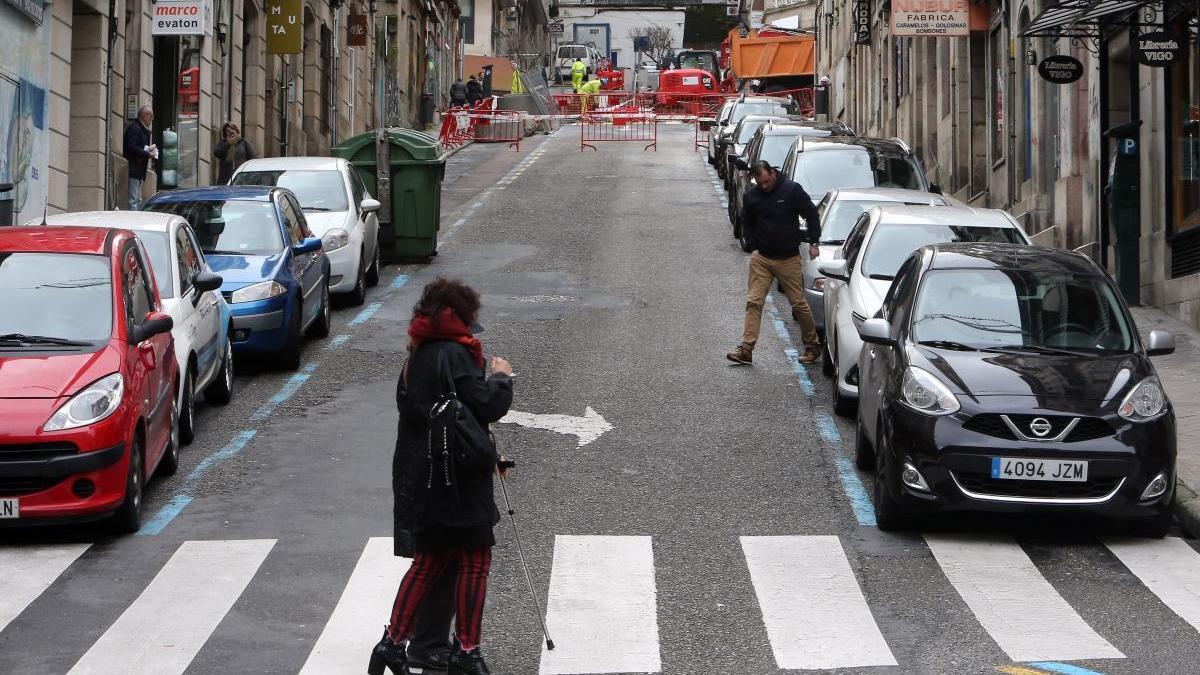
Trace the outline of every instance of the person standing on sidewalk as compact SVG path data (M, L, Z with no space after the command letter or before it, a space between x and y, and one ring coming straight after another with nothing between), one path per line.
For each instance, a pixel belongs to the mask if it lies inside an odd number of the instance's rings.
M478 77L472 73L466 84L467 96L467 101L469 105L474 105L484 98L482 83L482 74Z
M465 426L474 429L477 441L487 427L507 414L512 401L512 368L503 358L493 357L487 375L482 343L473 335L481 330L474 324L480 307L479 293L461 281L438 278L424 288L409 325L409 355L397 388L399 423L393 464L394 518L396 555L414 558L399 587L385 634L372 651L367 673L381 675L385 667L397 675L409 673L408 665L440 665L430 652L445 645L449 616L455 615L455 643L444 663L449 675L489 675L480 648L484 603L499 512L494 501L493 474L507 475L489 435L482 448L462 436Z
M753 351L760 331L762 310L773 280L777 280L791 303L793 317L801 326L805 350L798 362L808 364L820 358L820 341L810 307L805 299L803 285L803 265L799 247L807 241L812 259L817 260L819 253L820 224L817 210L806 191L767 162L759 160L750 167L757 184L745 193L741 216L745 235L751 244L748 291L742 342L726 355L729 360L741 364L751 364Z
M246 161L256 158L253 149L240 133L239 127L233 121L227 121L222 128L222 136L213 151L214 156L218 162L218 176L217 183L221 185L229 183L236 169Z
M126 126L123 138L123 155L128 161L128 179L127 208L132 211L140 210L143 202L143 186L151 159L157 159L159 152L157 146L152 143L151 130L154 115L151 106L145 105L139 109L137 119Z
M452 107L461 107L467 104L468 97L468 90L466 86L462 81L461 78L457 78L450 88L449 93Z

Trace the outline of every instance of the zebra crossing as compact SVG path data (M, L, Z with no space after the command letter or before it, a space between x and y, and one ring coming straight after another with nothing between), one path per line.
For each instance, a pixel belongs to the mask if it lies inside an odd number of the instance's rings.
M838 536L828 535L742 536L738 542L764 630L777 667L788 671L900 666L855 569L854 557ZM558 648L540 654L540 675L663 672L654 538L647 536L557 535L547 593L547 621ZM255 582L277 542L273 539L184 541L139 594L69 670L69 674L184 673L235 604ZM1092 626L1054 587L1017 541L1004 536L927 534L923 539L931 557L983 630L1013 662L1026 663L1122 659L1125 655ZM300 672L306 675L359 673L388 613L396 585L409 561L394 557L390 537L374 537L367 540ZM1200 631L1200 554L1181 538L1159 540L1106 539L1099 542L1168 609L1194 629ZM0 582L0 633L72 567L87 565L88 544L0 547L0 564L8 573Z

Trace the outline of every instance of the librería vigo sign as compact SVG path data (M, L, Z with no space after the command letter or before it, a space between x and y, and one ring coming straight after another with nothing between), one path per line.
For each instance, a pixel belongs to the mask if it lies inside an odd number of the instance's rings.
M1136 54L1138 62L1146 66L1159 67L1169 66L1177 62L1181 56L1183 47L1182 42L1179 38L1165 31L1154 31L1138 35L1136 41Z
M1082 77L1084 70L1083 64L1077 59L1068 55L1051 55L1042 60L1037 67L1039 75L1048 82L1059 84L1068 84L1078 81Z

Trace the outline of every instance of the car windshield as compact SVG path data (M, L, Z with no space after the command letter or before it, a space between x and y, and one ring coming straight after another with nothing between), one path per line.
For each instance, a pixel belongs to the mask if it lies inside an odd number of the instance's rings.
M587 55L586 47L582 46L565 46L559 48L558 54L560 59L572 59L577 58L582 59L586 59Z
M912 322L914 340L920 342L942 341L956 343L977 349L1044 349L1076 351L1090 353L1124 353L1131 350L1133 342L1131 328L1110 284L1098 276L1039 271L983 269L935 270L926 275L919 291Z
M302 209L321 211L348 211L349 207L345 183L339 170L287 170L285 171L247 171L236 174L231 183L237 185L277 186L290 189L296 196Z
M768 120L743 120L739 126L740 131L736 134L735 143L740 144L746 144L752 139L755 132L765 124Z
M273 255L283 248L282 236L273 204L267 201L213 200L164 203L152 203L147 206L148 210L174 213L187 219L193 226L203 252L207 254L254 255Z
M174 298L174 288L171 261L171 252L166 232L146 231L136 231L137 236L143 243L149 257L158 290L162 299Z
M759 159L766 161L773 167L779 167L786 160L788 151L792 144L796 140L796 135L772 135L764 136L761 147L759 151Z
M732 110L729 120L729 124L734 125L741 121L745 117L752 114L779 115L783 115L787 113L786 109L782 106L776 103L770 102L746 102L738 103Z
M697 69L704 70L713 74L717 74L718 70L715 59L711 53L703 52L693 52L681 56L679 59L679 68L684 69Z
M876 226L867 247L862 266L863 275L873 278L890 279L894 277L902 264L916 249L926 245L955 242L1026 243L1014 227L944 225L946 224L918 223L890 224L885 222Z
M802 185L810 195L822 195L832 189L884 187L924 190L919 169L913 161L907 158L882 156L857 146L845 146L840 148L798 153L791 178Z
M823 216L821 227L821 233L822 243L844 242L859 216L871 207L890 202L863 200L847 200L835 200Z
M112 337L113 299L111 266L108 257L95 255L47 253L0 252L0 335L17 334L93 342L106 341Z

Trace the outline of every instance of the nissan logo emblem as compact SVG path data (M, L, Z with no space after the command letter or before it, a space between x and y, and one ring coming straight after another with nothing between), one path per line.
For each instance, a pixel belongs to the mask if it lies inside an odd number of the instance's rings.
M1032 420L1029 426L1031 433L1040 438L1047 436L1052 430L1052 425L1048 419L1038 417Z

